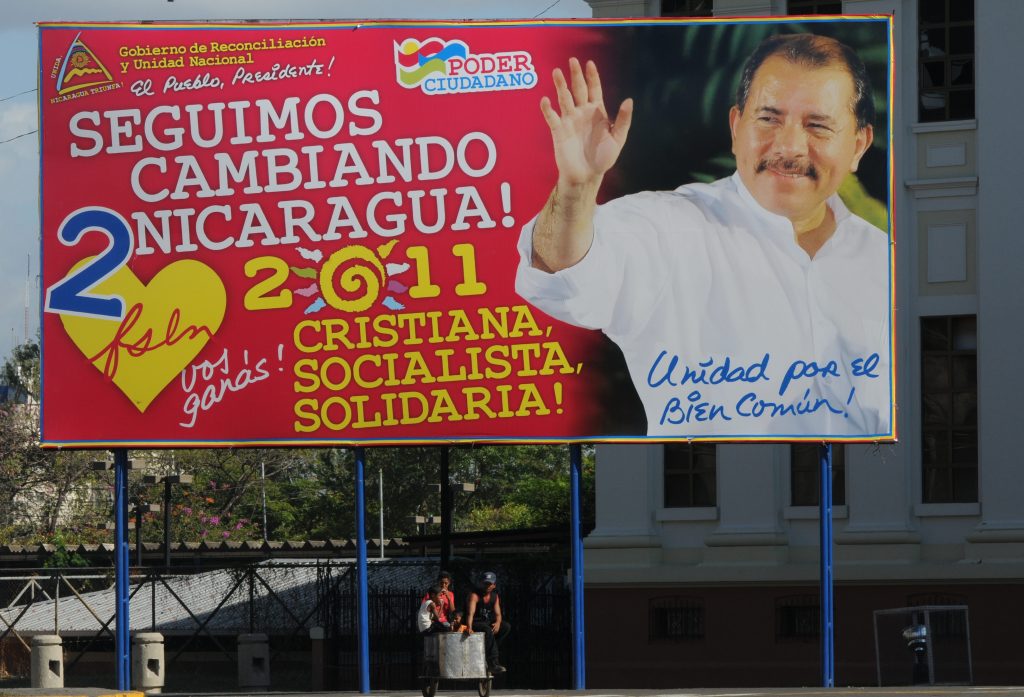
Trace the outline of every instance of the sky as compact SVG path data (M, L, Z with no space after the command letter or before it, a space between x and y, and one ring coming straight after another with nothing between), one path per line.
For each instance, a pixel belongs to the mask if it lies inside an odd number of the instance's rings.
M591 17L591 10L584 0L361 0L103 0L4 0L0 21L0 143L0 311L0 361L17 345L36 336L39 325L39 171L37 130L37 32L34 21L187 20L271 19L275 20L389 18L422 19L565 18Z

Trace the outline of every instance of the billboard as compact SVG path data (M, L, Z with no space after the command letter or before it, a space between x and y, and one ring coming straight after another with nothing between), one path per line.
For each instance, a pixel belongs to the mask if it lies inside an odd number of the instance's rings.
M48 23L40 25L42 307L42 443L54 447L666 440L890 440L895 439L891 148L892 28L890 16L744 20L194 24Z

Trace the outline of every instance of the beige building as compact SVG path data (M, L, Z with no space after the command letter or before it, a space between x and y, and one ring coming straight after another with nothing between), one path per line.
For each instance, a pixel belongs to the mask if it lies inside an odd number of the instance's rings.
M1024 664L1014 628L1024 609L1024 478L1015 457L1016 409L1024 382L1017 370L1024 302L1017 260L1024 258L1024 237L1015 232L1024 147L1024 132L1015 121L1024 108L1012 47L1024 20L1024 3L1010 0L784 0L589 0L596 16L744 16L841 12L845 14L895 14L896 91L894 108L898 444L837 446L834 494L836 685L871 685L877 680L873 611L921 605L967 605L968 621L975 684L1021 684ZM765 445L600 446L597 453L597 528L585 539L588 688L820 684L819 650L817 446ZM909 652L890 658L909 667Z

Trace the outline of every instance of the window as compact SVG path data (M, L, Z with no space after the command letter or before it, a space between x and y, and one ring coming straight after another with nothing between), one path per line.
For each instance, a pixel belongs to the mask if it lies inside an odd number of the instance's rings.
M974 0L918 0L919 37L919 121L924 122L971 119L975 117L974 92Z
M922 452L922 498L924 503L969 503L978 501L977 365L976 316L944 316L921 318Z
M818 595L795 595L782 597L776 600L775 614L776 622L776 641L817 641L820 635L820 605Z
M820 443L800 443L791 445L790 480L792 506L818 506L820 485ZM832 444L832 505L845 505L845 447L840 444Z
M842 14L842 0L837 0L826 1L824 0L789 0L787 9L789 15Z
M668 508L691 507L710 507L716 505L716 454L715 445L704 443L674 443L664 445L664 506Z
M713 0L662 0L661 5L661 16L666 17L709 17L713 16Z
M705 624L704 605L702 599L677 596L653 598L649 602L649 641L674 641L703 640L705 633Z

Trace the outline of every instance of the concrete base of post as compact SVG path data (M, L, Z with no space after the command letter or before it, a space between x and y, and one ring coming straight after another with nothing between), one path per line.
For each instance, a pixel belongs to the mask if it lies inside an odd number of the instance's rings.
M311 674L312 672L311 689L314 691L322 691L324 688L324 655L325 631L323 627L315 626L309 629L309 634L311 642Z
M56 635L39 635L32 638L31 647L31 687L52 689L53 688L64 688L63 650L61 637Z
M251 691L266 691L270 684L269 648L267 635L262 633L238 635L238 687Z
M142 691L148 694L158 694L162 692L165 682L164 639L163 634L150 632L139 632L132 635L132 657L131 680L133 689Z

